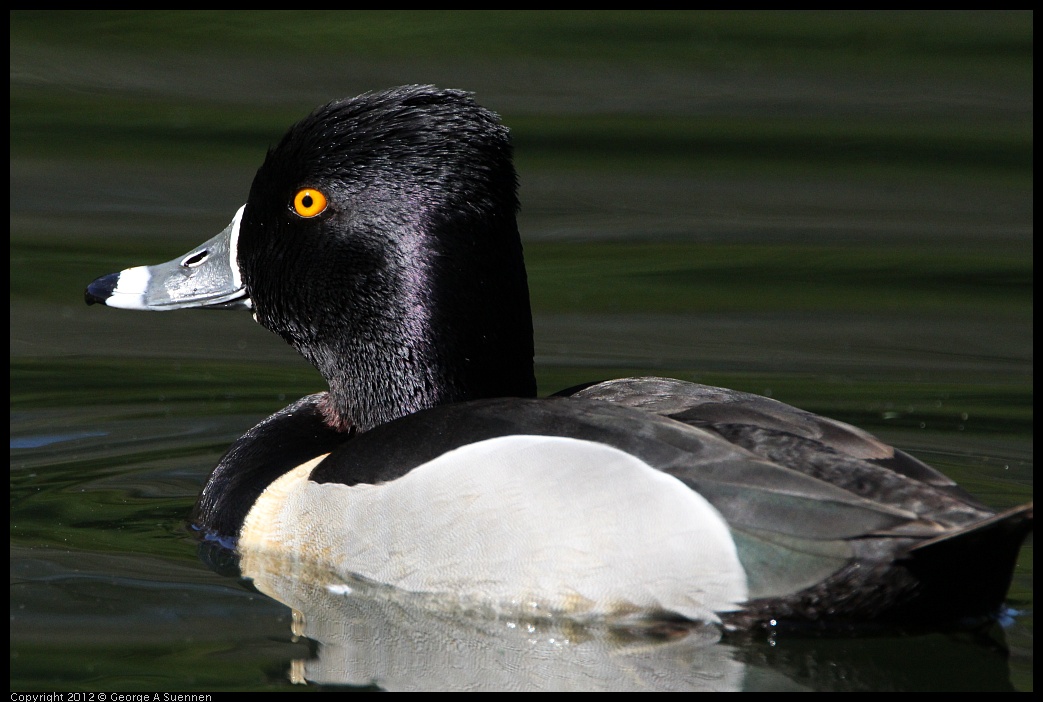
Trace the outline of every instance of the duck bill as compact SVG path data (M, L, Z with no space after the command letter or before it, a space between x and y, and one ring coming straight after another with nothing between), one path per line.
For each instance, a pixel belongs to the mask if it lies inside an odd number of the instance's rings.
M238 211L229 225L220 234L184 255L168 262L151 266L140 266L103 276L89 284L84 295L88 305L97 303L123 309L161 311L191 308L220 309L252 309L252 303L242 281L237 259L237 246L241 220L245 209L245 204Z

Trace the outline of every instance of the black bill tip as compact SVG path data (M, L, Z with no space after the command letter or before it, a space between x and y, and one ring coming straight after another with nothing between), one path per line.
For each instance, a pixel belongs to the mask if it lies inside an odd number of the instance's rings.
M86 305L99 304L105 304L114 291L117 285L120 273L114 273L100 277L88 285L84 294Z

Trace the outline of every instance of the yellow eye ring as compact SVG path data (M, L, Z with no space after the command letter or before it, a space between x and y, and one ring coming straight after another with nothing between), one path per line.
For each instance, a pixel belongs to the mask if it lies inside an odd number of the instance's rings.
M319 190L312 188L303 188L296 193L293 200L293 209L295 213L304 218L311 218L316 216L324 211L328 204L326 196Z

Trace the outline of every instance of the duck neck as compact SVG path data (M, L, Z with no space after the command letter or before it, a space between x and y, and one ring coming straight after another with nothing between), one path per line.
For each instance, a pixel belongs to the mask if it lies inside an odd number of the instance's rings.
M322 344L299 349L317 367L329 383L329 394L319 406L329 426L339 431L366 430L420 410L449 403L493 397L533 397L537 393L533 365L533 334L528 289L520 241L512 217L505 232L483 231L481 236L393 237L394 241L409 242L408 249L387 253L387 239L379 263L379 275L364 276L366 290L358 289L352 297L361 303L343 319L351 331L344 335L342 326ZM422 230L436 229L428 221Z

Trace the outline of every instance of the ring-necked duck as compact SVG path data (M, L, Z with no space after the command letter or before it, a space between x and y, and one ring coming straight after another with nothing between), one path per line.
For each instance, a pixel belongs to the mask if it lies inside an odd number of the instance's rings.
M246 203L217 237L172 262L103 276L87 287L86 300L127 309L242 308L295 347L329 382L329 391L305 397L253 427L223 457L201 493L192 521L210 537L235 544L239 554L276 554L410 591L576 615L649 614L718 621L735 628L790 621L831 624L876 621L946 623L995 615L1005 598L1022 539L1032 528L1032 504L996 514L934 469L859 429L755 395L662 378L631 378L595 383L536 400L529 295L516 219L517 185L508 130L464 92L409 85L329 103L291 127L257 172Z

